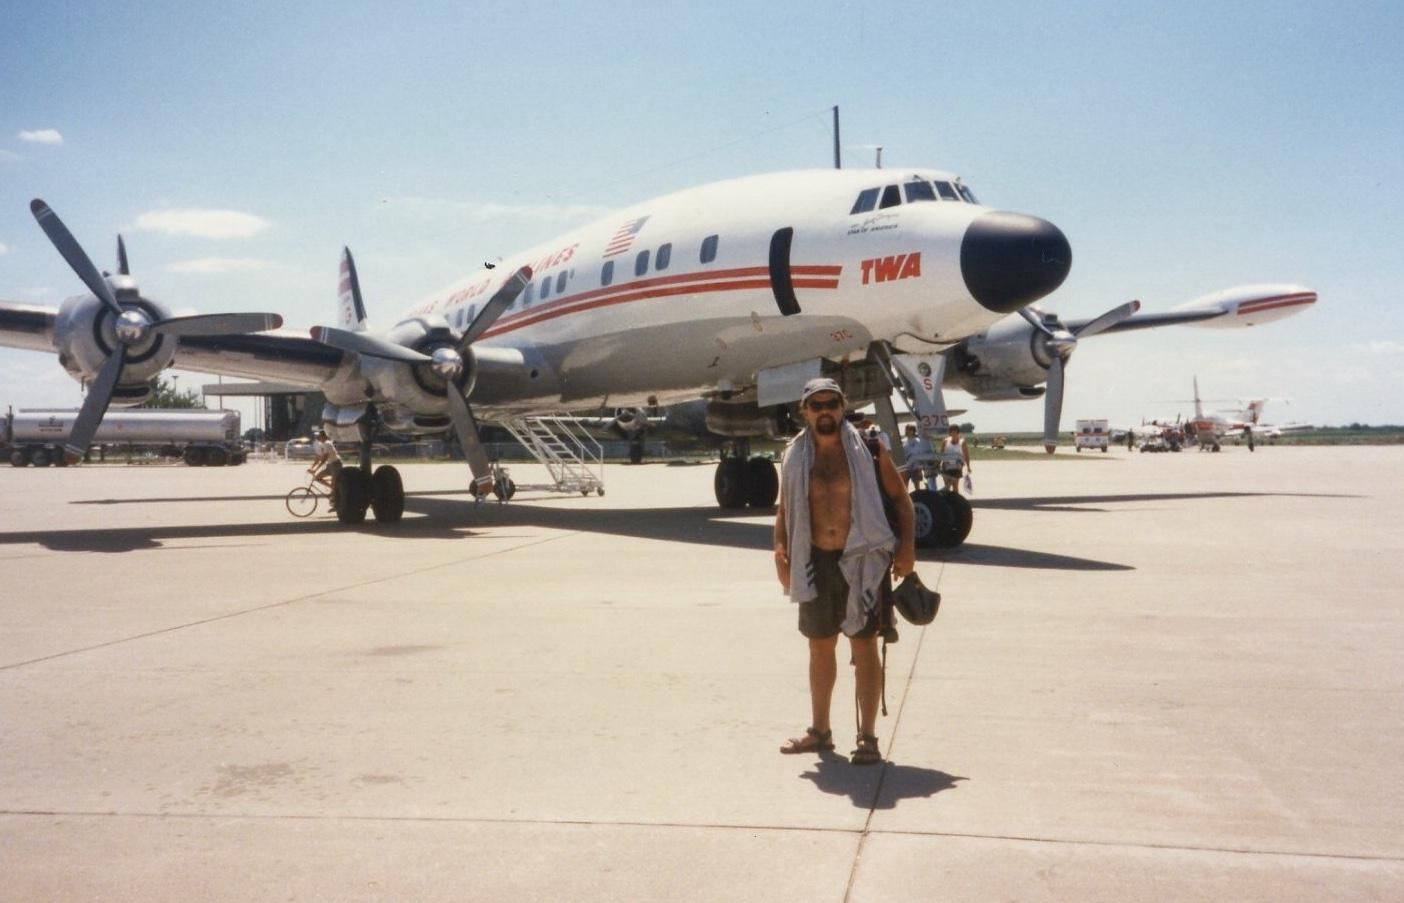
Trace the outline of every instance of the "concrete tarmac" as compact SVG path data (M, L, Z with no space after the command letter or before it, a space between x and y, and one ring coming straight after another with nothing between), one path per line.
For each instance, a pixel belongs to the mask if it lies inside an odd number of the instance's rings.
M904 626L889 655L883 767L850 766L852 669L841 668L833 716L838 755L779 756L777 746L807 725L806 648L772 570L769 514L721 513L711 504L713 466L609 466L604 498L525 490L509 505L471 503L462 465L402 466L409 499L402 524L345 529L329 516L290 518L281 496L302 479L302 465L259 463L228 469L116 466L0 472L0 900L734 900L1399 900L1404 894L1404 517L1404 448L1228 448L1217 454L1061 453L1053 460L975 463L975 529L961 550L920 554L919 573L944 596L940 617L926 629ZM514 466L518 483L544 482L543 471Z

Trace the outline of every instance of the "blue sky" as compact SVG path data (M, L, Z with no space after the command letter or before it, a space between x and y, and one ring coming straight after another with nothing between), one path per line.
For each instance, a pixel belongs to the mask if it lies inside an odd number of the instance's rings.
M111 266L116 231L123 232L142 291L181 311L276 310L299 329L331 318L338 250L352 246L373 320L384 326L411 301L493 259L645 197L723 177L831 165L830 106L841 106L845 166L870 166L880 143L885 166L931 166L959 172L986 204L1045 216L1065 230L1075 251L1071 277L1044 306L1068 317L1090 317L1133 296L1155 311L1237 283L1298 282L1318 290L1321 301L1302 315L1248 332L1172 329L1083 341L1070 367L1064 425L1081 416L1128 422L1183 410L1195 374L1206 398L1276 396L1267 413L1274 421L1404 423L1404 316L1398 296L1404 277L1404 10L1395 3L718 3L703 4L378 3L12 3L0 32L0 299L54 305L80 286L34 224L27 202L41 196L57 210L100 266ZM0 349L0 406L78 405L81 392L49 356ZM1038 430L1039 403L972 404L968 416L981 430Z

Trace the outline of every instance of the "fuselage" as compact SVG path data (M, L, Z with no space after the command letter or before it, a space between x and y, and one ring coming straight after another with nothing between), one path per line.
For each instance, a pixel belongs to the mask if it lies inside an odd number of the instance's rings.
M475 346L480 361L473 405L490 417L543 407L579 409L678 400L753 386L759 371L819 357L840 361L864 353L876 338L923 350L939 349L988 325L1058 286L1071 258L1062 234L1042 219L989 211L954 175L933 170L822 170L755 176L688 189L636 205L501 261L420 301L400 324L445 322L455 332L466 328L486 301L519 266L532 267L532 283ZM353 378L343 404L366 400ZM1005 262L1000 253L1008 247L1016 259Z

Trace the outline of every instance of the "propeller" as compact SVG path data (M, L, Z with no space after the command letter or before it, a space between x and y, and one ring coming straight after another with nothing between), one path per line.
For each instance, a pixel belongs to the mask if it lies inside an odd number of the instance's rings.
M478 494L484 494L492 488L491 463L481 441L479 428L465 393L457 386L466 368L465 359L471 355L470 346L485 333L525 289L532 277L532 268L525 266L517 270L489 300L454 345L437 347L428 355L403 345L363 333L322 326L313 328L311 334L315 340L339 349L373 357L427 366L444 381L448 412L456 435L464 451Z
M269 313L242 313L155 318L146 309L135 305L125 308L120 303L111 283L98 270L76 239L55 212L43 200L35 198L30 205L32 214L55 248L83 283L114 317L115 346L88 389L87 396L64 446L65 456L69 463L77 463L85 453L111 401L126 362L129 348L145 341L154 333L176 336L216 335L265 331L282 326L282 317ZM121 296L140 301L139 293L132 279L124 243L119 235L117 251Z
M1139 300L1133 300L1112 309L1075 329L1069 329L1062 324L1056 314L1037 312L1029 307L1021 308L1018 313L1042 336L1041 347L1049 361L1045 400L1044 425L1044 442L1046 451L1051 454L1056 449L1063 400L1066 368L1079 339L1103 332L1136 313L1140 307Z

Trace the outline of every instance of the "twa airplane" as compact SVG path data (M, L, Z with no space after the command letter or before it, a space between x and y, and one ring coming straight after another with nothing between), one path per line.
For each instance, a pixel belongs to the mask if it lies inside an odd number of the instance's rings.
M705 397L709 429L736 441L716 470L716 495L722 505L772 506L779 486L773 463L749 456L748 438L793 433L802 384L821 374L839 379L854 406L891 396L893 362L912 353L937 354L1055 290L1070 272L1071 246L1057 226L1034 216L989 209L954 174L924 170L824 170L761 175L706 185L647 201L484 268L416 303L386 329L372 330L349 251L344 253L337 320L299 334L279 330L281 316L243 313L177 318L137 289L119 238L118 275L101 274L53 211L39 199L30 206L39 224L91 294L68 298L57 310L0 302L0 344L56 353L67 371L89 388L66 448L71 459L83 455L108 404L139 404L166 366L322 391L327 399L323 422L335 440L358 443L358 466L345 468L338 483L338 517L344 522L400 520L405 497L398 471L386 465L371 472L370 440L378 426L408 434L454 433L463 446L477 493L493 485L493 468L478 437L479 421L502 422L537 413L663 404ZM951 514L933 501L926 524L946 523Z
M1174 325L1187 325L1211 328L1244 328L1268 323L1302 311L1316 303L1317 292L1303 286L1287 284L1243 285L1202 296L1163 313L1139 314L1140 301L1128 302L1093 319L1061 322L1056 314L1029 306L960 342L948 352L945 385L965 391L981 401L1045 398L1044 446L1051 453L1056 446L1062 405L1065 371L1079 339L1099 334ZM1196 417L1201 417L1196 388Z

